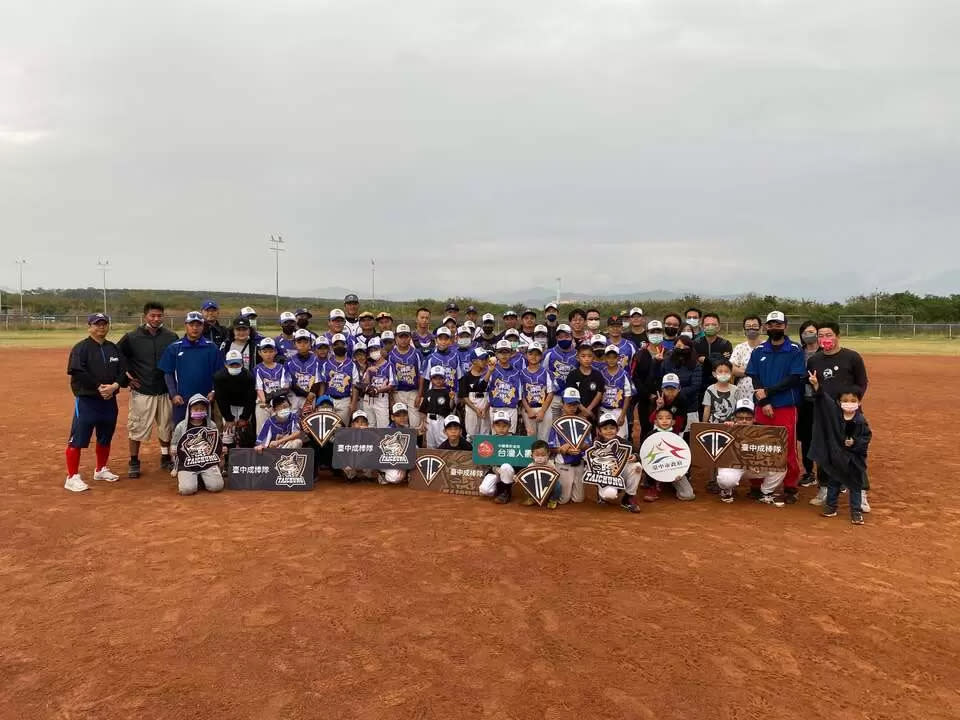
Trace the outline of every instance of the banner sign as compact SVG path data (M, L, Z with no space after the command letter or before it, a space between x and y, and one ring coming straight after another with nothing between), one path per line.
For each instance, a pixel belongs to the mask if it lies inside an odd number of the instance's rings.
M716 468L736 468L759 474L786 470L787 440L787 429L781 426L692 423L690 431L693 465L699 471L711 478Z
M178 470L198 472L218 464L220 460L220 434L218 428L202 425L195 427L189 428L180 439L176 447L177 465Z
M471 451L463 451L428 449L418 449L416 466L409 474L409 487L419 489L457 495L479 496L479 487L487 471L475 465Z
M332 463L334 468L373 469L383 470L392 469L410 469L415 466L417 454L416 435L414 430L407 428L343 428L337 431L331 442L333 449Z
M227 480L227 488L234 490L278 490L295 491L312 490L314 485L313 464L313 449L266 449L258 453L254 449L234 448L229 453L229 470Z
M617 437L607 442L597 441L584 453L586 464L583 480L584 484L588 484L600 486L610 486L622 490L626 487L622 473L632 452L632 447Z
M642 444L638 455L644 471L651 479L661 482L674 482L678 476L685 476L691 465L691 449L680 436L670 432L653 432Z
M300 420L300 429L311 437L321 447L325 445L336 430L340 428L343 424L342 420L339 415L329 410L319 409L302 416Z
M525 436L507 435L503 436L487 435L477 435L472 439L473 447L473 462L477 465L487 466L507 464L516 467L525 467L532 461L531 446L537 438L532 436Z
M555 420L552 426L561 442L575 446L582 446L586 437L590 434L592 427L590 422L584 418L576 415L570 416L562 416Z
M515 473L515 480L538 505L542 506L550 496L559 477L559 473L553 466L537 465L532 465Z

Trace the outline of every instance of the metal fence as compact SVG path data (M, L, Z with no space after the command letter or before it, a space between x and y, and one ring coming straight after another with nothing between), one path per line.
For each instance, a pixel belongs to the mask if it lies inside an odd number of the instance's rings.
M844 336L871 338L906 338L949 339L960 338L960 323L866 323L844 322L839 325ZM13 313L0 316L0 330L8 331L21 330L51 330L80 329L86 326L87 314L59 315L21 315ZM111 318L114 328L118 330L137 326L143 320L139 314L129 315L115 315ZM742 338L741 322L722 322L720 333L732 340ZM183 326L184 315L165 315L165 324L175 330ZM323 329L327 326L324 318L315 317L312 324L313 329ZM271 322L261 322L259 328L264 329L279 329L272 315ZM394 317L395 324L406 323L413 325L414 318ZM791 328L795 327L796 323L791 322ZM434 319L434 326L440 319Z

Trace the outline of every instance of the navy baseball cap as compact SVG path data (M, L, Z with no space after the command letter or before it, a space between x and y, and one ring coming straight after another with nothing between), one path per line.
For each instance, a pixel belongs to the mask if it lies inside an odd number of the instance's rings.
M88 316L88 325L90 325L102 322L110 324L110 317L102 313L93 313Z
M185 324L196 322L204 323L203 317L200 312L195 311L191 311L186 314L185 320Z
M459 308L456 302L455 302L450 301L446 306L446 311L459 311Z
M535 317L537 316L537 312L533 309L531 308L527 308L523 310L522 316L524 316L531 315Z
M245 328L249 329L251 326L250 320L245 317L238 317L234 319L232 324L233 328Z
M299 308L294 313L296 316L305 315L309 318L312 318L312 313L308 309L304 308Z
M347 294L344 299L344 304L353 303L359 303L358 295L354 294Z
M471 305L467 307L465 312L469 314L470 313L476 313L477 311L475 307L476 306Z
M217 310L219 309L219 305L216 301L212 299L208 299L201 305L201 310L208 310L212 309Z

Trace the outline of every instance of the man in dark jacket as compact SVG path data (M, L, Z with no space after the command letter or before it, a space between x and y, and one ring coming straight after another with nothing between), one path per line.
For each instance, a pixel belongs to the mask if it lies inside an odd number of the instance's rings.
M178 340L178 336L163 326L164 308L161 303L152 301L146 303L143 310L143 324L123 336L118 343L118 348L125 361L126 373L131 391L127 421L129 451L128 478L139 478L141 471L139 455L141 443L149 439L155 424L161 449L161 469L169 471L173 466L170 450L170 442L173 430L171 402L159 363L166 347Z
M228 329L219 323L219 306L215 300L209 299L202 304L201 310L204 320L203 337L214 344L218 347L227 339Z
M243 356L238 350L229 350L226 354L224 366L214 374L213 378L215 399L224 423L223 432L223 443L225 447L253 447L256 439L253 421L257 399L254 379L250 370L243 366Z
M67 475L64 488L77 493L89 489L79 473L81 449L87 447L95 429L97 435L95 479L112 482L120 479L107 468L112 438L115 430L118 412L116 393L127 381L122 357L116 345L106 339L110 323L109 318L100 312L88 316L88 337L73 347L68 360L67 372L75 399L75 407L70 436L65 452Z

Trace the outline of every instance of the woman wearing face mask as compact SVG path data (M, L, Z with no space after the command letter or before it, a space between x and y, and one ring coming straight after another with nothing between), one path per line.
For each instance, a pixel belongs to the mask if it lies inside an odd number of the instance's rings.
M683 319L676 313L669 313L663 317L663 340L662 345L666 353L672 351L674 345L681 332L681 328L684 323Z
M814 462L808 457L812 438L813 422L814 413L813 408L814 392L810 384L805 384L804 399L798 407L797 438L801 446L801 455L804 471L799 481L799 487L806 487L816 484L816 479L813 473ZM800 325L800 331L801 344L805 355L805 365L819 350L818 327L815 322L809 320Z
M244 366L242 354L236 350L229 350L226 355L225 364L213 377L215 400L223 420L223 434L222 441L225 448L238 447L253 447L255 437L253 421L257 398L254 378L250 371Z
M631 425L630 429L632 443L638 448L642 439L648 435L652 428L649 417L660 388L660 377L657 373L656 360L662 361L664 356L664 326L660 320L650 320L646 328L646 344L634 354L631 378L636 391L632 396Z
M746 376L746 368L753 350L763 342L761 335L761 319L757 316L746 316L743 321L744 334L747 339L734 347L730 358L733 369L733 377L737 380L735 396L735 402L746 398L753 400L753 388L751 379Z
M693 340L683 337L679 337L671 352L659 354L654 359L654 369L657 379L657 385L661 384L664 375L672 373L678 376L680 383L680 398L687 408L699 408L702 377L702 368L693 350ZM696 410L689 414L694 415ZM699 421L697 417L693 422Z

